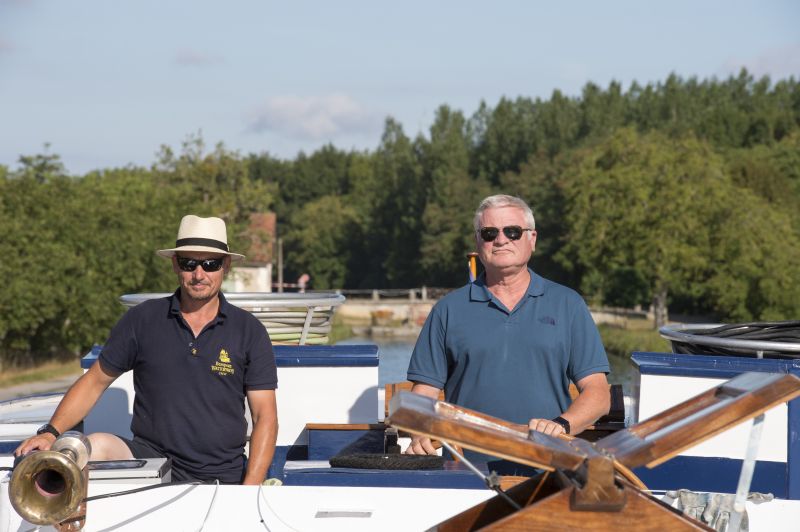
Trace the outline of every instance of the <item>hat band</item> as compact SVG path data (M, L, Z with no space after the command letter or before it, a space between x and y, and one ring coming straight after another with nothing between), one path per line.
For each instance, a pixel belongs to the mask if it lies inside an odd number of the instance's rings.
M226 252L228 252L228 246L226 243L216 240L212 239L200 238L186 238L182 239L178 239L176 242L176 249L184 246L197 245L216 248Z

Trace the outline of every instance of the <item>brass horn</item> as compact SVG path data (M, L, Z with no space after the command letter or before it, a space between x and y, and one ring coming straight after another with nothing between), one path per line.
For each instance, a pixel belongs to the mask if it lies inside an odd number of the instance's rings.
M50 525L61 523L77 511L86 496L88 479L86 468L91 452L90 442L81 432L69 431L58 437L48 451L38 451L27 455L15 466L9 485L10 502L19 515L29 522L40 525Z

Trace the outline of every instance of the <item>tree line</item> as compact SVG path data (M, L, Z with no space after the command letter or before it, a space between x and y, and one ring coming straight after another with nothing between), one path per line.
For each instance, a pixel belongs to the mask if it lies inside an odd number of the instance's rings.
M575 98L556 91L547 99L503 98L492 107L483 102L471 116L442 104L427 134L410 137L396 120L389 118L375 150L342 150L330 145L287 161L264 153L239 154L220 145L208 150L199 136L189 137L178 154L164 146L150 167L121 167L70 176L57 155L45 153L20 157L18 168L0 167L0 268L6 286L0 302L0 365L18 365L82 353L94 342L102 342L122 310L116 299L123 293L172 290L175 283L171 269L153 251L173 243L178 220L186 213L222 216L228 223L232 248L246 249L249 214L275 210L284 251L287 280L309 272L313 289L458 286L466 282L466 252L473 250L472 217L479 200L489 194L501 192L521 196L533 206L539 238L531 266L543 275L577 289L593 304L624 306L655 304L656 309L710 314L727 321L787 319L800 316L800 84L795 80L756 79L745 71L724 80L669 77L662 82L624 87L613 81L606 89L589 82Z

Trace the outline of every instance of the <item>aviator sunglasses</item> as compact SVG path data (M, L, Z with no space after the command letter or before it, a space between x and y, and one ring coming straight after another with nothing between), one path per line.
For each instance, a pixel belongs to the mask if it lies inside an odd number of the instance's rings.
M524 228L519 226L513 225L504 227L502 229L503 234L510 240L515 241L520 239L525 231L531 231L534 229ZM501 229L494 227L483 227L478 232L483 241L488 242L494 241L498 236Z
M194 272L196 268L199 264L205 272L217 272L222 266L224 261L224 257L209 259L195 259L184 257L176 257L179 268L183 271L188 272Z

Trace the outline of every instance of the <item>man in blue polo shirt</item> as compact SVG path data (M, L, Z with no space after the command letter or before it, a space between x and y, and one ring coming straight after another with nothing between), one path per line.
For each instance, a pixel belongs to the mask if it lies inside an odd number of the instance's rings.
M411 391L435 398L443 388L447 401L517 423L551 435L579 433L610 409L610 394L606 377L609 365L598 331L582 298L573 290L540 277L526 266L534 250L537 236L532 211L522 199L505 195L494 195L483 200L475 213L474 223L478 253L486 271L475 282L450 293L435 305L418 338L408 370L408 379L415 383ZM436 452L428 438L414 436L406 454L432 454ZM574 381L580 393L574 402L570 400L569 383Z
M97 362L69 389L49 422L15 451L19 455L38 449L47 450L58 435L84 418L108 386L123 372L133 369L135 394L131 429L134 435L132 441L106 432L89 435L93 460L169 457L172 461L173 480L218 480L224 483L258 484L264 479L274 453L277 433L276 393L277 373L271 344L264 326L251 314L228 303L219 290L232 260L241 260L245 256L228 251L225 222L218 218L205 218L189 215L182 219L175 248L157 251L159 255L170 258L180 286L171 297L146 301L128 311L113 328ZM244 451L247 435L244 399L250 406L253 423L248 459L245 469Z

